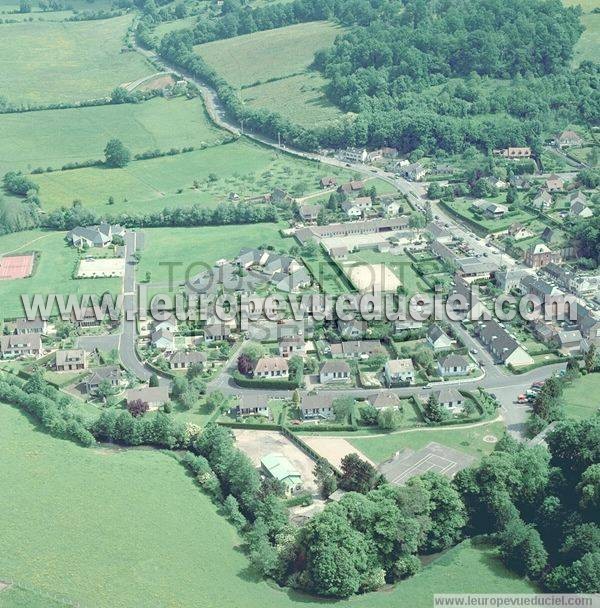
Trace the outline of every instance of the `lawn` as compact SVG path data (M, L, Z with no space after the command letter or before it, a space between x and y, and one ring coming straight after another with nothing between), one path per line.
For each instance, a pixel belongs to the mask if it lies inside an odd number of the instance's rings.
M0 89L9 102L43 104L58 102L69 102L106 96L116 86L153 73L153 68L136 52L121 53L125 33L132 20L131 14L111 19L77 22L37 22L2 25L0 40Z
M565 411L568 417L579 419L587 418L593 415L600 407L600 373L593 373L579 378L568 384L564 392Z
M404 433L390 434L379 437L363 438L349 438L351 444L373 461L379 463L388 459L397 451L407 448L419 450L430 442L437 442L468 453L480 457L493 451L494 444L482 441L485 435L493 435L499 438L504 434L505 425L499 421L488 424L469 428L460 428L460 426L449 426L444 429L427 430L423 429Z
M600 51L600 13L582 15L581 21L585 28L585 30L576 44L574 50L574 57L573 61L574 65L578 65L584 61L597 61ZM597 1L594 5L597 9L600 5Z
M3 533L0 537L0 579L19 583L22 588L0 593L0 608L13 608L61 605L45 597L62 598L83 606L126 608L133 606L238 606L267 608L316 607L324 604L292 592L284 593L257 579L238 547L240 541L233 528L218 514L215 507L171 457L157 451L143 449L121 450L110 448L84 449L39 432L29 419L10 406L0 406L0 451L4 485L11 489L0 498ZM531 592L533 587L504 570L491 549L464 542L444 555L413 578L398 585L393 591L367 595L352 602L356 608L390 608L400 605L431 607L433 592Z
M241 97L249 106L266 108L304 126L312 126L325 123L341 116L341 112L326 99L324 91L327 81L318 73L309 69L316 51L330 47L337 36L344 33L344 28L325 21L318 21L269 30L195 46L195 51L230 84L240 90Z
M524 209L517 209L510 211L500 218L496 219L487 219L471 210L474 199L457 199L446 204L459 215L479 225L484 231L493 233L505 230L514 223L528 224L535 217ZM484 199L490 203L505 204L505 194L501 194L494 198Z
M15 251L14 255L35 251L39 252L39 260L33 274L30 278L0 281L0 314L4 319L24 315L21 300L21 294L32 296L36 294L101 294L107 291L114 294L119 293L122 280L115 278L81 279L73 279L72 275L79 257L75 249L65 242L65 232L46 232L35 230L0 236L0 255Z
M137 273L139 279L144 279L148 271L151 275L150 282L156 286L169 287L169 271L167 263L177 264L173 269L173 283L180 283L196 275L204 269L213 265L216 260L223 258L230 259L236 256L242 247L256 247L262 245L271 245L278 249L288 249L295 242L291 239L283 239L278 232L284 225L270 224L251 224L235 226L170 228L149 228L143 230L143 247ZM228 235L235 230L235 238L231 239Z
M156 149L164 150L192 146L196 147L221 141L226 133L214 127L206 115L202 102L199 98L176 97L171 99L157 98L141 104L126 104L12 114L0 114L0 131L4 135L0 140L0 174L12 169L30 171L38 167L58 169L67 163L95 159L103 159L103 151L108 139L118 137L134 154Z
M39 184L43 210L49 211L69 204L78 198L86 207L99 213L124 213L138 214L161 210L167 207L184 207L198 203L213 207L226 200L229 192L235 192L242 198L270 192L276 187L290 190L300 187L309 192L318 190L320 177L333 173L329 167L323 168L319 163L297 159L289 155L276 152L243 138L233 142L204 150L147 160L130 162L125 168L113 169L98 167L34 175L33 179ZM351 174L341 169L333 172L348 179ZM108 201L112 195L115 204L109 206Z

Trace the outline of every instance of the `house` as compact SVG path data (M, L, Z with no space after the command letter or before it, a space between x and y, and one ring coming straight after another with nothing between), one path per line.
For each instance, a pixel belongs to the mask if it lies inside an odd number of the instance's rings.
M395 198L391 197L381 197L380 202L384 210L385 216L396 216L404 209L403 205L401 201Z
M322 177L320 180L320 186L324 189L331 188L337 185L337 181L335 177L329 176L325 176L327 177Z
M555 252L551 250L544 244L538 244L531 247L525 252L524 260L527 265L533 268L541 268L552 262L559 264L562 262L562 256L560 252Z
M593 344L598 347L600 347L600 317L589 309L582 306L578 305L578 322L579 328L583 336L590 345Z
M559 230L546 226L542 232L541 238L545 243L550 244L556 244L562 240L562 236Z
M401 334L403 331L407 331L420 330L424 325L422 321L409 318L407 319L399 319L394 321L393 330L395 335Z
M234 409L234 413L238 416L255 415L267 417L269 416L269 410L264 397L265 396L246 393L238 399L236 407Z
M287 379L289 374L287 360L283 357L261 357L257 362L254 371L254 378L268 378Z
M559 191L563 190L564 186L564 182L560 177L553 173L549 178L546 179L545 184L545 188L550 192Z
M452 290L448 295L447 304L449 308L462 319L476 319L483 318L490 313L485 305L479 298L476 291L472 289L470 283L456 275Z
M499 269L498 265L494 262L475 257L464 257L455 260L457 267L457 275L465 281L468 282L472 282L479 279L488 279L492 278L495 272Z
M514 288L519 286L524 276L533 272L526 269L518 268L506 269L501 269L494 274L494 279L497 286L505 293L510 291Z
M224 324L207 324L204 328L204 342L207 343L225 341L228 339L231 333L231 330L229 326Z
M286 292L296 292L310 286L312 282L311 276L306 269L303 267L287 275L285 272L278 273L272 277L271 281L278 290Z
M394 359L386 361L384 368L384 375L387 382L388 386L399 385L409 385L414 383L414 367L412 359L408 358L403 359Z
M522 176L516 175L512 175L509 181L510 185L518 189L523 190L528 190L531 186L531 182L529 178Z
M154 331L167 331L174 334L177 330L177 322L173 315L170 316L161 321L157 321L154 325Z
M174 335L167 329L160 329L162 330L153 331L150 338L150 342L153 347L159 350L164 351L170 351L174 350L175 346L175 342Z
M76 326L81 328L86 327L92 327L101 325L102 321L97 315L93 307L88 307L75 311L74 309L71 315L71 320Z
M341 208L346 214L349 218L354 219L362 217L362 209L357 205L355 205L353 200L346 200L341 203Z
M393 393L390 391L381 391L371 395L366 399L372 406L378 409L397 408L399 407L401 403L400 399L397 394Z
M493 150L493 154L503 156L506 158L512 159L527 158L531 157L532 152L530 147L509 147L502 149L497 149Z
M349 358L357 358L366 359L377 355L388 354L379 340L352 340L339 343L331 344L331 354L333 358L338 358L342 357Z
M522 289L524 293L534 295L543 301L547 297L552 297L564 294L559 288L545 280L534 275L525 275L521 282Z
M101 384L106 383L112 388L115 389L119 386L121 379L121 371L119 367L115 365L95 368L85 381L86 392L91 395L95 394Z
M126 401L128 405L135 401L141 401L148 404L149 409L156 409L165 403L169 401L169 390L167 386L148 387L150 386L137 389L130 389L126 391Z
M42 335L46 333L48 325L46 320L43 320L38 318L30 320L23 318L18 318L15 323L14 328L14 333L18 335L33 334L37 334Z
M419 163L413 163L399 169L399 174L409 180L414 181L419 181L427 174L427 170Z
M349 339L356 340L362 338L366 331L367 325L365 321L357 319L343 320L338 318L337 323L337 328L340 335L343 339Z
M485 217L489 219L495 219L503 217L508 211L508 207L504 205L486 201L482 200L478 200L473 203L472 206L475 210L480 211L483 215Z
M565 130L556 136L554 140L554 144L559 148L575 146L581 146L583 143L583 139L575 132L571 130Z
M169 360L169 368L175 370L185 370L192 366L204 366L207 360L207 356L205 353L198 351L176 351L171 356Z
M240 197L238 193L232 191L228 193L228 200L232 202L238 202L240 199Z
M308 223L312 223L316 222L320 212L321 212L322 208L320 205L312 204L303 204L298 207L298 213L300 217L304 222Z
M343 184L338 187L338 192L346 194L355 194L361 191L364 187L364 182L361 180L354 180Z
M437 366L438 372L440 376L445 377L465 375L468 374L471 367L471 362L466 356L454 354L450 354L439 359Z
M588 218L593 216L593 212L591 208L584 203L581 199L577 199L570 202L569 215L573 217L584 218Z
M520 345L514 337L510 334L494 320L480 322L475 328L475 333L481 342L493 356L497 362L507 365L518 366L529 365L535 362L533 359Z
M85 350L81 349L69 349L67 350L57 350L55 357L55 368L57 372L78 371L86 369L87 365L87 359Z
M82 226L78 226L71 230L67 234L67 239L76 247L105 247L111 244L115 236L124 236L125 230L122 226L105 223L86 227Z
M343 162L352 163L364 163L368 158L368 154L365 148L348 147L340 152L339 157Z
M333 400L335 399L335 395L330 392L322 392L324 393L312 394L304 394L302 397L300 407L303 419L325 418L329 418L333 416Z
M555 337L557 332L554 326L544 321L538 319L538 320L532 322L529 327L531 332L535 338L543 342L548 343L552 341Z
M39 357L42 353L42 344L40 334L23 334L21 335L8 335L0 336L0 353L3 358L27 357L32 356Z
M449 410L453 413L458 413L463 411L466 399L457 389L451 388L443 388L432 393L438 403Z
M294 199L288 192L280 188L275 188L272 192L270 197L270 201L274 203L293 203Z
M580 353L583 337L580 330L562 330L557 333L554 340L559 351L564 355L575 355Z
M545 189L541 189L532 201L532 207L538 210L546 210L552 207L553 203L552 197L549 191Z
M349 364L345 361L341 360L326 360L321 367L319 374L320 383L325 384L343 382L349 382L351 378L351 372Z
M573 274L569 281L568 286L569 290L580 296L585 294L600 293L600 273L595 274Z
M446 245L454 239L454 235L440 222L436 221L432 221L425 226L425 230L429 233L434 241Z
M436 350L441 350L449 348L452 346L452 340L437 324L432 324L427 331L426 338L430 345Z
M294 467L290 461L281 454L277 453L270 453L261 459L261 469L266 476L277 480L282 483L285 489L285 493L288 497L294 495L302 490L302 482L301 475Z
M304 336L295 335L293 336L285 336L280 339L278 347L279 349L279 355L283 357L289 357L297 355L302 357L305 353L305 348L306 346Z
M395 158L398 156L398 152L397 148L393 147L382 146L381 151L381 155L385 158Z
M348 246L335 246L329 248L328 252L331 258L338 260L343 260L347 259L348 253Z
M517 241L529 238L533 236L533 232L518 222L510 225L507 232L509 237L510 237Z

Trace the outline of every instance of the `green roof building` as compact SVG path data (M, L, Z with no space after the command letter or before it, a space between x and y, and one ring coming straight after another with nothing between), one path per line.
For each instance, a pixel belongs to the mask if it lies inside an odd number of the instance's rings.
M261 469L268 476L278 480L283 483L287 495L291 495L297 493L302 489L302 481L300 473L297 471L289 460L281 454L275 453L270 453L261 459Z

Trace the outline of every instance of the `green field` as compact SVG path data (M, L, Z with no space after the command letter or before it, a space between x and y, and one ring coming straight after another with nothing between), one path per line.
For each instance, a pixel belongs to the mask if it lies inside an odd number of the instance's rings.
M291 239L283 239L278 232L284 226L275 224L251 224L234 226L173 228L151 228L143 230L143 247L137 273L139 279L143 279L148 271L151 275L151 283L160 286L168 286L170 272L164 262L178 263L173 270L173 280L178 283L194 276L221 258L230 259L236 256L242 247L253 247L263 245L271 245L278 249L288 249L295 242ZM230 238L233 230L236 238Z
M585 28L585 30L576 44L574 51L574 64L578 65L583 61L597 61L600 53L600 13L582 15L581 21ZM600 3L596 2L596 7L600 7Z
M493 435L499 439L504 434L505 426L500 421L487 424L469 428L462 428L454 426L449 426L444 429L426 430L422 429L404 433L394 433L378 437L349 439L350 443L373 461L379 463L388 459L398 450L408 449L419 450L430 442L437 442L479 457L489 453L493 450L495 444L482 441L486 435Z
M568 417L579 419L587 418L593 415L600 407L600 403L598 395L600 395L600 373L593 373L579 378L568 384L564 392L565 411Z
M106 96L116 86L153 73L151 66L136 52L121 53L124 35L132 19L131 14L120 17L111 19L68 23L46 22L23 23L2 25L0 40L0 90L10 103L22 103L47 104L55 102L69 102Z
M27 171L40 167L58 169L68 162L103 159L103 150L108 140L117 136L134 154L156 149L163 150L214 143L223 139L227 133L213 126L206 114L201 100L197 98L176 97L171 99L158 98L139 104L124 104L60 110L7 114L0 114L0 173L15 169Z
M230 84L241 89L240 93L245 102L252 107L263 107L276 112L297 123L308 126L326 122L341 116L341 112L326 99L324 92L325 80L318 73L308 70L317 50L330 47L337 36L343 33L345 29L325 21L301 24L239 36L233 39L221 40L197 46L194 50Z
M214 505L202 494L173 458L154 450L85 449L38 432L30 420L12 407L0 405L0 453L4 485L11 490L3 493L0 505L3 533L0 537L0 579L19 584L24 588L0 592L0 608L32 608L60 605L47 598L62 598L82 606L129 608L136 606L225 606L259 608L317 607L325 604L291 592L282 592L257 579L238 547L240 541L232 527L217 513ZM403 605L419 608L430 608L434 592L531 592L533 587L506 571L490 549L466 541L391 591L372 594L351 601L356 608L391 608Z
M106 291L116 294L120 291L121 280L116 278L80 279L73 279L72 275L77 263L78 257L76 250L65 242L65 232L46 232L35 230L0 236L0 255L9 254L14 255L35 251L39 252L39 261L32 277L24 279L0 280L0 314L4 319L23 315L21 294L33 295L38 294L100 294Z
M526 225L535 218L533 215L523 209L517 209L510 211L500 218L496 219L488 219L473 211L472 206L474 200L470 199L457 199L447 203L449 207L457 214L479 225L483 231L494 233L505 230L514 223L520 223ZM505 204L506 194L501 194L498 196L485 199L487 202L501 204Z
M167 207L181 207L199 203L214 207L226 200L229 192L236 192L242 197L258 195L272 191L276 187L291 189L299 184L304 184L307 192L318 190L318 181L323 175L336 174L349 178L350 172L321 167L318 163L300 160L285 154L278 153L242 138L238 141L204 150L149 160L131 162L127 167L120 169L97 167L35 175L33 179L39 184L43 210L49 211L69 204L78 198L87 207L101 213L116 213L125 212L135 214L161 210ZM109 206L108 199L112 196L115 202ZM194 188L194 181L198 181L198 188Z

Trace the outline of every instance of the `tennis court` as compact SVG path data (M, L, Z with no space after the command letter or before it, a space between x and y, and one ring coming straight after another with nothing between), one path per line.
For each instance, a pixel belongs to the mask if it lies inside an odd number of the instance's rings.
M31 275L33 269L34 255L29 253L28 255L12 256L8 256L0 259L0 280L25 278Z

